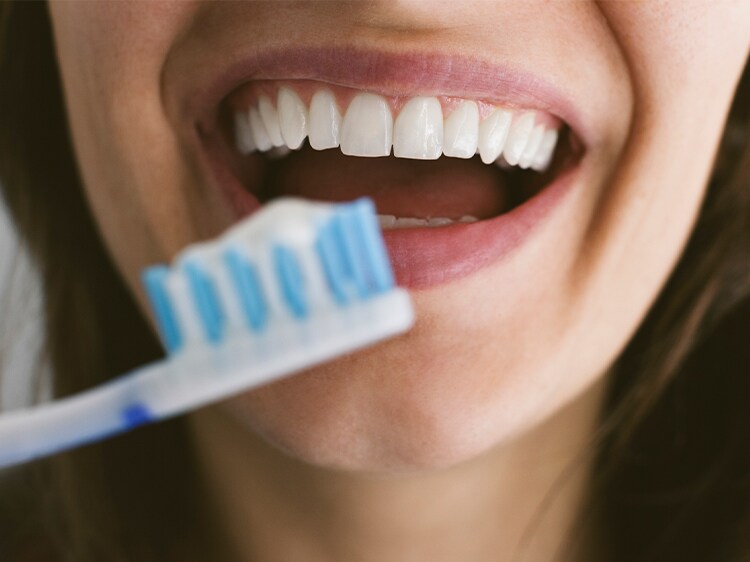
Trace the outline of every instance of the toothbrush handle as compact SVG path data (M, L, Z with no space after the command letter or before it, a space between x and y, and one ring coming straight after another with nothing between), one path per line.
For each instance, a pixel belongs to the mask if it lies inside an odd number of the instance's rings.
M326 318L322 315L311 317L305 325L294 326L281 322L274 328L269 326L266 340L253 343L241 338L217 348L198 348L146 366L81 394L25 410L3 414L0 418L0 468L55 453L121 433L143 424L168 418L294 373L407 330L414 323L414 314L408 291L396 289L348 308L346 317Z
M123 432L154 419L146 406L138 400L141 380L159 375L165 368L163 363L155 363L83 393L61 400L16 412L12 411L0 417L0 468L27 461L91 442Z

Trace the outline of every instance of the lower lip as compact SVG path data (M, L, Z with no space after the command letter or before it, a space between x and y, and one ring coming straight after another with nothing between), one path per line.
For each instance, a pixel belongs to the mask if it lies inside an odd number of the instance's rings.
M564 172L538 193L510 211L493 218L473 223L457 224L444 227L404 228L383 231L384 239L389 253L397 284L412 289L426 289L465 277L485 267L499 263L532 236L537 227L561 204L573 184L581 162Z
M543 188L539 192L510 211L493 218L471 223L457 223L450 226L385 229L383 235L397 284L410 289L425 289L441 285L467 276L485 267L499 263L532 236L534 232L560 205L570 191L581 165L580 161L565 170L551 183ZM244 187L222 162L221 151L228 148L221 142L204 144L200 156L214 173L213 177L239 220L261 207L256 198L246 191Z

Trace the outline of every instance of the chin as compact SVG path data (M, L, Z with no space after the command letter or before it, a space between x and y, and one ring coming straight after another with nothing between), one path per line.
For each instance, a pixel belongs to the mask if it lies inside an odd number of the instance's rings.
M507 443L536 423L545 410L528 381L533 380L493 366L484 369L478 363L474 345L467 341L443 353L439 352L439 337L422 339L418 330L413 334L390 341L249 392L218 406L234 426L300 462L326 469L387 474L404 474L446 469L483 456ZM547 404L549 411L560 405Z

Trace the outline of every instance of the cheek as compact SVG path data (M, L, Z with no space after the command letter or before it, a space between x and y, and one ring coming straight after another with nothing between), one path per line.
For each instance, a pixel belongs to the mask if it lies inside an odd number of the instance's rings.
M140 288L139 273L146 265L165 261L187 243L214 235L230 221L221 204L207 204L192 163L179 146L163 106L160 79L165 59L181 30L191 22L196 8L196 3L51 3L54 32L74 148L86 195L96 222L117 267L141 301L145 302ZM202 207L214 211L197 215L194 210Z
M748 52L748 22L750 18L750 4L741 0L717 3L670 0L662 2L604 2L599 6L610 22L613 33L628 58L628 63L640 95L640 111L646 111L679 98L687 92L700 97L705 104L700 110L715 109L722 111L727 108L714 97L724 85L732 87L730 76L736 77L743 66Z

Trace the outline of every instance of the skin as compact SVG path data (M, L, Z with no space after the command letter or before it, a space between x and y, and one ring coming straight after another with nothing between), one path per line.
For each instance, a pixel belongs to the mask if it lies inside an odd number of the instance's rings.
M591 446L608 369L646 314L676 262L694 224L735 86L748 54L749 2L722 2L500 3L431 3L405 0L340 5L332 3L51 3L52 19L76 154L91 208L115 263L146 312L138 275L144 265L167 261L185 244L220 233L232 219L205 173L194 166L187 130L173 97L161 95L177 72L185 84L202 40L254 50L270 45L309 44L324 40L384 49L443 49L486 57L557 77L592 132L576 190L512 257L459 281L413 293L418 320L415 329L404 336L190 415L207 477L239 560L426 560L553 559L585 501ZM584 529L583 536L589 558L596 547L596 529Z

